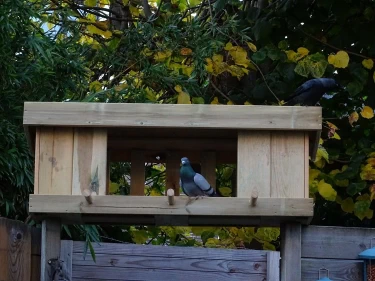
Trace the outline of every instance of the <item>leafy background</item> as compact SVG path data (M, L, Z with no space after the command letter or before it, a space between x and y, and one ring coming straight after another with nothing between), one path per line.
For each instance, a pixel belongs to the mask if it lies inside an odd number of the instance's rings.
M375 2L371 0L257 0L121 0L28 0L4 0L0 8L0 149L0 215L34 224L27 214L28 195L33 189L33 160L26 142L22 127L23 101L72 101L128 103L183 103L187 104L282 105L285 98L307 79L319 77L335 77L348 91L339 94L331 93L322 102L324 124L316 161L310 163L310 195L315 201L315 213L312 224L373 227L373 217L375 189L374 98L375 75L374 71L375 45L372 27L375 22ZM122 226L74 226L63 226L63 236L86 240L89 248L92 241L116 241L124 243L139 243L213 247L278 249L279 230L275 228L219 228ZM165 165L147 163L145 194L151 196L163 195L165 191ZM113 163L111 167L111 194L125 195L129 193L130 163ZM230 196L237 168L232 165L217 165L217 184L225 196Z

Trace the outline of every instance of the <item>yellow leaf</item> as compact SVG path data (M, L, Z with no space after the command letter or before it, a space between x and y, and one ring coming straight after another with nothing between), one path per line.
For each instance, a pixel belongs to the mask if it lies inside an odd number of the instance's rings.
M229 101L228 100L227 105L233 105L235 104L231 101Z
M326 123L329 127L330 128L336 130L338 130L338 127L332 123L328 121L326 121Z
M319 145L316 156L316 161L323 159L327 161L327 162L329 161L329 157L328 153L324 147L320 146Z
M138 8L132 5L131 6L130 4L129 9L132 15L137 17L138 16L140 15L140 12Z
M325 142L324 141L321 137L319 140L319 145L321 145Z
M94 0L85 0L84 3L84 5L92 7L96 6L96 2L98 1Z
M374 83L375 81L375 72L374 70L373 77Z
M164 50L166 51L161 51L157 52L154 56L155 61L160 62L164 61L171 56L172 52L169 50Z
M349 122L352 127L353 125L353 123L357 122L359 118L359 114L357 112L353 112L349 115L348 119L349 117Z
M120 84L114 87L115 91L119 92L124 89L128 87L129 86L125 83L121 83L123 84Z
M148 239L147 231L143 230L132 231L132 240L137 244L141 244L145 243Z
M91 81L89 88L92 91L97 92L101 90L102 88L102 84L98 81L97 80L92 82Z
M209 240L208 238L205 244L206 247L211 248L216 248L217 240L213 238L209 238Z
M122 0L123 5L126 6L128 5L129 1L130 0Z
M334 139L341 140L341 137L335 132L333 136L331 137Z
M374 63L372 59L365 59L362 61L362 65L366 68L370 70L373 68L374 64Z
M182 87L180 85L176 85L174 88L178 93L182 92Z
M151 188L150 196L161 196L162 195L159 190L155 189L154 187L152 190Z
M144 48L141 52L141 54L142 54L146 56L151 56L152 55L152 51L148 48Z
M229 52L234 61L236 65L242 66L246 68L250 65L250 61L247 57L247 52L242 47L238 46L234 47L229 51Z
M297 54L298 53L304 56L308 55L309 51L309 50L303 47L299 47L297 50Z
M230 51L228 50L230 50L234 47L233 46L231 42L229 42L225 45L224 50Z
M119 184L114 182L110 182L109 187L109 192L110 194L114 194L118 191L120 186Z
M191 104L190 98L189 94L183 91L181 91L180 93L179 91L177 102L179 104Z
M188 56L192 54L192 49L188 48L183 48L180 50L180 54L184 56Z
M152 90L151 90L147 87L145 88L146 94L146 98L151 101L156 102L157 100L156 93Z
M231 73L231 75L236 77L240 80L241 77L245 75L244 71L242 71L243 68L236 65L230 65L227 69L227 71Z
M219 102L217 97L214 97L213 102L212 100L211 104L218 105L221 103Z
M243 104L246 105L254 105L248 101L247 101Z
M344 212L348 213L352 213L354 210L354 203L352 198L350 197L347 198L341 202L341 207Z
M53 23L49 22L47 24L47 28L50 29L52 29L55 25Z
M311 169L310 167L309 172L309 181L312 181L316 179L320 174L321 173L320 170L315 169Z
M349 58L348 54L344 51L339 51L335 54L337 55L329 55L328 58L328 62L333 65L337 68L345 68L347 67L349 62Z
M330 184L324 182L326 181L322 180L318 183L318 191L320 195L324 198L329 201L335 201L337 194L337 193L332 187Z
M206 71L216 76L226 71L227 67L227 64L223 62L223 56L217 54L213 56L212 59L208 58L206 60L207 64L206 67Z
M252 52L257 52L257 47L252 43L251 42L247 42L247 44L249 48Z
M93 25L88 25L87 27L87 31L92 34L96 34L101 35L106 38L110 38L112 36L112 32L108 30L102 30L97 27Z
M366 106L362 109L361 113L360 113L363 118L370 119L374 117L374 112L372 108L368 106Z
M219 190L220 194L221 194L225 197L230 197L232 192L232 190L228 187L220 187Z

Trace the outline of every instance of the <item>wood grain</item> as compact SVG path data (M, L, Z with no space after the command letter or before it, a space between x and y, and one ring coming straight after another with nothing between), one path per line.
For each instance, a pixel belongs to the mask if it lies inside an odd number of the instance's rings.
M211 198L207 197L189 202L189 198L185 196L175 197L175 205L169 206L167 200L163 197L155 196L151 197L147 196L96 196L94 204L89 205L82 196L72 196L34 195L30 195L29 212L32 214L53 214L57 216L67 214L73 215L76 214L107 215L105 219L111 220L110 215L156 215L213 217L218 216L244 216L248 217L257 216L270 216L274 217L283 216L290 216L309 217L313 215L313 199L266 198L258 198L256 207L250 207L249 198Z
M141 269L152 269L175 270L182 270L185 272L191 271L210 272L237 273L252 274L259 273L266 274L267 265L266 262L252 261L251 260L245 261L236 261L221 259L214 257L191 258L187 256L179 258L163 257L144 257L146 256L114 255L112 253L102 254L96 254L96 263L92 260L91 256L87 256L84 261L82 253L77 253L73 255L73 264L76 266L86 266L109 267L116 271L118 268Z
M267 253L267 277L266 281L280 281L280 252L275 251L271 251Z
M270 197L270 180L271 176L270 171L271 159L270 150L271 152L270 136L270 132L260 132L240 131L238 134L237 163L237 197L246 197L250 198L252 190L256 188L258 191L258 197Z
M305 169L304 132L272 132L271 137L271 197L276 198L305 198ZM264 169L261 164L259 169Z
M307 281L314 281L318 280L318 273L320 268L325 268L329 270L329 279L337 281L363 281L363 262L358 260L342 260L320 259L307 259L303 258L302 261L302 280ZM325 277L323 274L321 277Z
M52 172L54 160L53 154L54 132L54 127L40 127L40 143L39 170L38 168L39 174L38 180L39 184L38 188L39 192L38 194L51 194L52 190L51 191L52 185Z
M213 151L202 151L201 162L201 173L206 179L210 184L212 188L216 189L216 153Z
M72 194L72 187L73 165L73 128L55 128L54 134L53 147L53 155L51 160L52 170L52 180L50 192L49 194Z
M30 227L31 231L31 281L40 281L41 259L41 229L39 228L34 227Z
M131 170L130 195L138 195L136 196L144 195L145 183L145 164L144 155L143 151L132 150L131 155Z
M301 225L297 223L289 223L281 225L281 236L280 234L281 242L281 281L300 281L305 279L301 279Z
M62 262L63 270L64 277L68 280L72 280L72 274L73 254L73 241L71 240L62 240L61 243L60 255L60 259Z
M105 129L89 128L76 128L74 131L74 143L73 166L73 194L77 195L82 194L83 190L92 188L91 182L95 177L97 172L98 185L94 187L98 187L98 194L102 195L106 195L107 167L107 135Z
M358 259L358 254L366 249L370 248L370 239L375 237L375 229L371 228L341 227L315 226L309 226L308 228L304 227L302 229L302 257L306 258L337 259Z
M40 156L40 127L36 128L35 143L34 163L34 189L33 193L35 194L39 194L39 174Z
M321 107L281 106L260 106L230 105L216 106L200 104L194 105L168 104L154 104L134 103L128 104L71 102L67 103L55 102L25 102L23 125L54 125L107 127L112 126L143 127L143 128L152 127L218 128L245 129L271 129L321 130Z
M305 167L304 171L304 175L305 183L304 181L305 189L305 198L309 198L309 138L308 133L305 133L305 139L304 148L305 152L304 159L304 167Z
M31 238L30 229L25 225L17 221L0 218L0 280L9 281L29 281L31 277Z
M60 255L61 240L60 239L61 224L59 219L47 219L42 222L41 255L41 281L48 281L52 280L52 276L53 272L51 266L47 263L51 259L58 259Z
M179 197L180 193L180 186L179 182L180 178L179 174L180 166L180 158L178 154L176 152L172 151L168 151L167 153L166 166L166 190L170 188L174 190L174 195Z

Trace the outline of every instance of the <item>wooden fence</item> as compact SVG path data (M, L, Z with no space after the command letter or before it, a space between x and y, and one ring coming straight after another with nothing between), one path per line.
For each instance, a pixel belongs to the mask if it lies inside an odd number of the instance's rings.
M96 264L93 261L89 252L83 259L84 242L62 240L60 259L64 260L63 266L64 272L71 277L69 281L104 280L192 280L197 281L210 279L215 280L245 280L252 281L279 280L279 252L196 248L186 247L148 246L141 245L106 243L94 244L96 255ZM361 228L326 227L309 226L302 228L302 246L301 251L302 281L313 281L318 280L319 269L324 268L328 269L330 279L337 281L363 281L363 261L358 259L358 253L370 247L370 239L375 237L375 229ZM40 229L27 226L21 222L0 218L0 281L40 281Z
M37 228L28 226L19 221L10 220L4 218L0 218L0 281L40 281L40 253L41 231Z

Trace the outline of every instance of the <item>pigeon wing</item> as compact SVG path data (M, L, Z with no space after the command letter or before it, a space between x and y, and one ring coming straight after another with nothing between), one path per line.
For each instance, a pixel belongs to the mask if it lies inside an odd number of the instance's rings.
M308 91L313 87L314 83L311 83L314 81L307 81L307 82L298 87L293 94L286 98L284 101L287 102L296 97Z
M211 194L213 190L211 186L208 182L201 174L197 173L196 173L194 177L194 181L197 186L205 193Z

